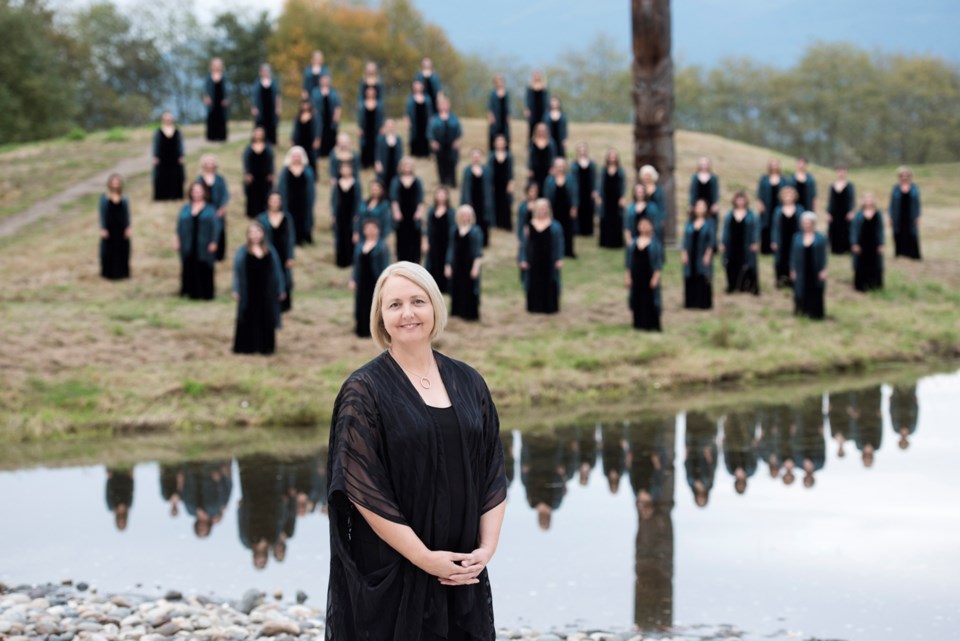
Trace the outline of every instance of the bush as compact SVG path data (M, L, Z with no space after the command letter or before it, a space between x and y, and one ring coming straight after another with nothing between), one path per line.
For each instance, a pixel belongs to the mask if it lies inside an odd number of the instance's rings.
M67 133L66 138L69 141L82 141L86 139L87 133L84 129L79 127L74 127L71 131Z

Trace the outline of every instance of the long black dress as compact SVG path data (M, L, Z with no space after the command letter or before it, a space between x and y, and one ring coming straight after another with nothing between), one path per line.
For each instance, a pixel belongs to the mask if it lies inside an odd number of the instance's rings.
M191 299L210 300L214 299L214 266L200 259L200 230L201 214L191 216L192 232L192 243L187 255L183 260L181 282L181 290L180 295Z
M621 186L619 173L610 174L606 169L602 173L604 184L604 192L605 196L602 204L603 210L600 221L599 240L599 246L607 248L621 248L624 244L624 237L623 232L624 226L623 213L619 203L619 197Z
M745 251L746 218L739 221L732 215L729 219L729 244L726 248L726 261L727 293L738 291L754 291L756 277L747 274L747 258Z
M661 327L659 309L656 303L656 291L649 286L655 272L652 268L649 254L650 246L642 248L636 246L631 256L631 303L633 315L633 328L650 331L661 331Z
M275 242L272 243L273 248L277 251L278 258L283 272L283 278L286 294L285 299L281 301L281 312L289 311L292 307L292 295L293 285L292 275L286 265L290 257L288 254L288 243L286 239L289 237L288 218L284 215L280 221L279 225L273 228L272 232Z
M851 186L848 182L842 191L838 192L835 187L831 186L827 212L831 214L832 220L829 225L828 232L832 254L844 254L850 251L850 223L847 219L847 215L854 207L851 196Z
M495 224L499 229L512 230L511 195L507 189L509 182L509 157L505 156L503 162L498 161L494 153L492 157L493 185L493 204Z
M208 141L227 141L227 129L226 112L222 104L225 97L225 88L224 81L221 77L221 80L213 83L213 91L211 97L211 103L208 109L206 127L206 137Z
M579 201L577 205L578 210L577 229L579 235L589 237L593 236L594 230L595 202L594 198L595 186L595 174L592 166L588 164L585 168L578 163L574 163L576 178L578 182Z
M487 192L484 188L485 177L484 172L478 175L470 171L467 179L471 181L471 204L475 211L476 221L482 232L483 236L483 246L487 247L489 243L489 222L485 213L490 203L486 203L487 197Z
M268 177L273 173L272 161L266 145L260 153L255 152L251 147L248 157L249 161L248 170L252 177L251 183L244 185L246 201L246 217L254 218L266 210L267 200L271 187Z
M169 137L164 134L162 130L157 130L156 137L158 141L157 150L158 164L154 167L153 178L153 197L154 201L177 200L183 200L184 168L180 161L180 152L182 141L179 129L175 129L173 135Z
M800 301L800 308L796 311L814 320L824 318L825 309L824 304L824 289L818 286L820 282L816 264L814 244L803 247L804 257L804 280L805 286Z
M778 207L780 190L783 185L783 179L779 183L770 185L770 201L772 204L770 209L764 212L763 216L767 219L768 223L765 227L761 225L761 254L766 255L773 253L771 247L772 223L776 208Z
M363 120L361 124L361 128L363 132L361 139L361 168L368 169L374 166L376 159L376 143L379 132L377 130L377 107L370 109L364 106L362 110L363 116Z
M577 219L574 219L571 215L572 200L570 196L569 184L565 182L564 185L557 185L555 191L553 212L555 220L561 225L564 235L564 256L572 258L576 258L574 247L574 241Z
M904 256L909 258L920 259L920 249L918 240L913 231L913 223L912 198L910 192L906 193L900 192L899 222L898 229L893 230L895 243L895 256Z
M414 101L414 114L410 139L410 148L412 157L426 158L430 156L430 150L427 132L429 123L429 111L427 103L425 99L421 104Z
M276 102L275 95L276 85L271 83L270 87L264 87L261 82L260 88L261 104L262 107L256 119L256 125L263 127L266 139L270 144L276 145L277 139L277 125Z
M791 264L791 253L793 245L793 239L798 229L799 210L791 216L781 216L780 229L780 237L774 240L779 244L778 259L775 266L776 282L780 286L792 284L792 279L790 278Z
M303 148L307 155L308 164L311 168L315 177L318 176L317 168L318 156L318 151L313 146L316 127L315 120L316 116L312 116L306 121L299 120L299 114L296 130L296 135L293 140L294 145Z
M247 296L245 308L242 313L238 311L233 351L237 353L254 354L252 353L269 354L275 352L275 327L273 313L274 301L270 300L269 293L274 266L271 255L268 251L259 259L251 252L247 252L244 268L246 272Z
M546 99L546 89L530 89L530 95L532 99L529 108L530 114L528 118L528 138L532 139L536 125L542 121L547 108Z
M429 239L429 253L428 262L431 274L437 283L441 293L447 293L449 288L448 281L444 271L449 244L450 234L450 208L448 207L443 215L438 218L434 216L431 220Z
M559 312L559 294L557 284L554 275L553 239L551 226L547 226L543 231L537 231L533 224L527 224L527 230L528 236L526 241L528 270L527 296L527 312L552 314Z
M374 272L372 254L376 249L376 244L370 252L360 252L358 275L355 284L356 288L355 305L356 335L361 338L367 338L371 336L370 319L370 312L372 305L377 276Z
M111 280L117 280L129 278L129 268L130 240L125 237L126 221L128 220L127 201L123 199L117 203L107 198L106 203L105 227L109 236L100 242L101 273L102 277Z
M797 193L797 203L807 209L809 204L807 195L809 184L809 177L807 180L801 181L794 179L793 183Z
M699 271L697 264L698 258L696 249L699 245L699 238L704 228L698 229L694 228L692 235L691 246L695 249L688 258L690 262L690 276L685 278L685 309L712 309L712 285L709 279Z
M356 193L357 185L356 180L348 190L344 191L341 186L339 180L334 187L337 191L337 209L335 214L337 232L336 243L336 263L338 267L350 267L353 261L354 247L352 235L354 230L354 217L357 210L356 205Z
M335 146L338 133L338 126L333 122L334 108L332 102L332 97L329 93L326 95L321 95L321 105L320 109L321 119L321 145L318 154L320 158L327 158Z
M312 243L312 235L308 225L308 215L307 174L305 170L298 176L289 170L286 177L287 208L294 222L296 244Z
M854 286L857 291L868 291L883 288L883 279L882 258L878 252L879 242L879 225L883 224L878 211L869 219L864 216L858 239L861 251L857 258L857 266L854 276Z
M450 284L451 298L451 315L460 317L465 320L479 320L479 297L477 289L477 282L470 275L474 260L471 244L471 233L461 234L458 229L454 234L454 240L452 268L452 276Z
M529 149L530 159L530 165L533 175L530 182L536 183L539 188L539 193L543 194L545 183L552 166L553 158L550 145L546 145L542 149L535 144L531 144Z
M418 186L415 180L408 188L404 185L402 180L398 180L398 205L401 212L401 220L396 222L395 232L397 261L409 261L415 263L420 263L421 257L421 235L418 222L414 219L419 203L417 199Z

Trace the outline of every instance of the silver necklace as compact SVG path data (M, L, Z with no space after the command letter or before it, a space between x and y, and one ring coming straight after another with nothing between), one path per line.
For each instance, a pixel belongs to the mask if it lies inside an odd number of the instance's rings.
M412 378L418 379L420 386L426 390L431 389L432 384L427 376L422 376L412 373L402 366L391 349L390 353L393 359L401 369L405 373Z

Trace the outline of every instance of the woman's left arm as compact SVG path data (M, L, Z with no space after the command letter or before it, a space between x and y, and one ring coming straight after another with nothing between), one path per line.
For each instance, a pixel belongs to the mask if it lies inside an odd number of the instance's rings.
M463 573L454 575L447 579L440 579L441 584L450 586L461 585L466 581L477 578L493 558L497 548L506 507L506 499L498 505L481 515L479 529L479 546L460 562L464 569Z

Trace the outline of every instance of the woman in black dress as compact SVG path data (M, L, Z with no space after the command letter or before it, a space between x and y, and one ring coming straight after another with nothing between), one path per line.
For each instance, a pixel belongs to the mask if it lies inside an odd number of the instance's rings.
M439 183L453 188L457 188L457 177L456 172L462 135L462 127L458 118L452 111L449 99L441 95L437 102L437 111L429 123L428 135L432 152L436 158L438 178Z
M217 240L220 233L220 221L213 206L207 202L205 189L201 183L193 182L188 189L188 203L183 206L178 217L174 247L181 259L181 283L180 296L198 300L212 300L214 296L214 267L217 250Z
M339 131L339 126L342 110L342 103L338 92L331 85L331 77L327 75L321 75L319 89L312 92L311 99L314 104L318 120L318 127L320 131L320 146L318 152L319 158L328 158L335 146Z
M523 274L523 281L526 294L526 307L528 312L551 314L559 312L561 289L561 273L564 257L564 233L560 224L553 220L550 203L545 197L534 202L532 217L524 229L519 264Z
M856 214L850 227L850 238L854 272L854 286L856 290L864 292L883 288L885 231L881 212L877 209L874 195L868 192L864 197L862 207Z
M407 123L410 149L410 155L419 158L428 158L430 154L430 148L428 134L429 125L434 113L434 104L424 90L423 83L415 80L412 84L412 92L406 102L405 115Z
M106 193L100 196L99 208L101 277L110 280L119 280L129 278L130 274L129 265L131 229L128 199L123 194L123 179L118 173L108 177Z
M414 79L422 83L426 94L436 106L439 97L443 94L443 87L438 73L434 69L431 57L423 57L421 61L421 67L415 75Z
M251 112L256 126L262 126L265 131L267 141L272 145L276 145L277 139L277 130L279 123L279 118L282 111L282 96L279 84L272 74L272 67L268 64L261 64L259 71L259 75L253 86L251 97Z
M640 217L649 218L654 227L654 233L662 244L664 231L663 227L664 215L649 195L643 183L636 183L633 189L633 200L627 208L623 221L622 240L616 247L629 246L637 236L637 222Z
M784 186L780 191L781 205L775 209L772 223L771 240L771 248L775 253L774 265L775 269L775 281L778 288L791 286L794 280L790 277L791 263L791 257L794 236L799 230L799 220L805 209L796 202L797 192L792 186Z
M694 206L690 220L686 225L681 256L684 274L684 307L688 309L712 309L713 248L716 242L716 230L714 221L709 218L709 211L706 200L698 200Z
M549 105L549 91L543 77L542 73L538 70L534 70L531 75L531 80L526 89L524 115L528 123L528 139L532 139L534 135L536 126L542 122Z
M691 178L689 188L689 207L693 207L698 200L705 200L708 206L709 216L716 221L719 210L719 181L717 177L712 171L710 159L706 157L700 157L697 162L697 170Z
M493 219L497 228L509 231L513 229L512 222L512 208L514 184L514 177L513 156L508 147L508 138L503 134L499 134L494 137L491 151L488 158L487 167L492 174L493 206Z
M625 191L626 185L625 174L620 163L620 157L618 151L612 148L607 151L603 167L597 179L598 183L597 203L600 207L599 218L599 246L607 248L620 248L624 246L624 223Z
M828 242L823 235L815 230L816 216L813 212L804 212L801 216L801 229L793 236L792 244L790 277L794 287L795 314L818 320L823 319L825 315L825 307L824 298L827 275Z
M161 119L161 125L154 134L152 150L153 174L153 197L154 201L177 200L183 200L183 187L185 178L184 169L185 152L181 132L176 126L171 112L163 112Z
M725 217L721 243L719 248L723 258L727 279L727 293L740 292L748 292L759 296L759 281L757 275L757 256L759 249L759 235L758 222L754 212L749 209L749 204L745 192L739 191L734 196L731 209Z
M314 210L316 189L314 177L307 163L307 153L300 147L293 147L288 152L285 159L285 167L281 170L278 185L278 190L295 224L296 245L313 244Z
M357 227L362 200L361 186L353 174L353 166L349 163L342 163L340 167L340 177L331 192L331 207L335 249L335 262L337 266L342 268L351 266L354 261L354 242L353 237L354 231Z
M836 165L836 179L831 185L827 210L828 232L832 254L844 254L851 250L850 227L855 214L856 202L856 194L854 185L848 181L848 172L846 166Z
M355 293L355 334L362 339L372 337L370 321L375 287L380 275L390 263L390 252L380 233L380 225L378 219L370 217L362 220L362 240L356 244L352 261L353 267L349 288Z
M529 145L528 158L528 180L536 183L542 194L547 179L553 166L553 162L557 155L555 145L550 137L548 127L541 121L536 127Z
M596 182L597 176L596 164L589 156L589 149L587 143L579 143L576 148L576 158L572 166L571 174L577 184L578 200L577 206L578 218L577 233L581 236L592 237L594 229L595 206L599 198Z
M790 180L790 184L797 191L797 203L802 207L804 211L816 211L817 207L817 184L813 175L808 172L808 162L806 158L802 157L796 159L796 167L793 175Z
M293 123L290 140L290 147L299 146L305 150L308 156L308 163L315 177L317 176L317 164L321 138L321 126L312 101L308 99L302 99L299 104L299 112Z
M278 192L271 192L268 198L266 210L258 216L257 220L264 230L268 243L276 252L284 273L284 289L286 296L281 302L281 311L286 312L292 308L292 296L293 282L292 273L295 257L295 236L293 219L283 206L282 198Z
M544 188L544 197L550 202L555 221L561 225L564 233L565 256L576 259L574 240L576 233L578 212L577 205L579 199L577 191L577 184L568 171L567 160L562 156L558 156L554 161L551 175L547 178Z
M626 251L626 287L629 292L629 306L633 313L633 327L638 330L653 331L661 331L661 288L660 284L663 265L663 252L662 245L655 235L653 225L649 218L642 216L637 219L638 235L631 243Z
M219 58L214 58L210 64L210 71L206 80L203 101L207 109L206 126L206 140L221 142L227 140L227 129L229 98L227 82L224 74L223 61Z
M358 115L358 132L361 154L361 166L365 169L374 168L376 161L376 144L382 128L384 119L382 104L378 98L376 87L367 86L359 106Z
M396 133L396 124L392 118L388 118L383 121L382 133L377 137L375 169L377 174L377 179L384 185L390 185L397 172L399 162L403 156L403 141Z
M311 64L305 68L301 88L301 98L310 98L314 91L319 88L322 76L330 76L329 68L325 64L325 60L323 52L319 50L314 50L311 55Z
M331 554L326 621L327 630L334 638L355 639L361 631L374 640L443 639L454 641L495 637L490 582L485 568L495 552L504 513L507 484L496 409L485 382L472 368L431 349L446 324L445 303L430 275L418 265L400 263L390 266L378 281L371 313L371 332L384 353L351 375L343 386L334 407L329 450L329 511Z
M772 159L768 161L767 172L758 182L757 203L761 232L760 241L761 253L766 256L773 253L771 246L772 224L775 211L780 202L780 189L786 185L786 179L782 176L780 160Z
M451 230L454 226L454 214L451 210L450 195L447 187L439 186L436 190L434 196L434 203L427 213L427 231L425 240L426 268L436 282L442 293L448 293L448 282L445 273L445 267L451 234Z
M907 167L902 166L897 169L898 182L893 188L891 194L889 214L891 218L892 232L894 237L895 255L917 260L921 259L919 232L921 212L921 204L920 191L917 185L913 183L911 170Z
M219 172L219 163L215 156L208 154L201 157L201 172L196 180L204 187L207 202L213 206L219 221L219 235L217 242L216 260L221 261L225 259L226 237L227 205L230 198L229 190L226 180Z
M476 216L471 205L461 205L456 212L456 225L451 228L445 271L448 280L451 297L451 316L456 316L468 321L478 321L480 305L480 275L483 251L482 231L476 223Z
M488 101L488 142L491 153L495 148L495 141L498 136L503 136L509 148L510 134L510 95L505 86L505 82L503 74L496 74L493 79L494 88L491 90Z
M414 173L414 164L411 158L403 158L400 163L398 173L390 188L391 207L396 240L396 250L397 260L419 263L421 259L423 205L424 195L421 181Z
M391 206L385 186L379 180L375 179L369 183L369 197L361 203L361 209L357 225L354 229L354 245L360 241L362 230L359 223L368 218L375 218L379 224L379 236L386 243L392 231L392 215Z
M549 98L549 108L545 113L543 117L543 121L548 127L552 139L556 147L557 155L565 158L568 138L568 123L566 115L563 113L560 99L554 96Z
M240 354L273 354L276 344L276 331L281 325L280 302L286 297L280 261L275 250L267 241L263 229L258 222L251 222L247 227L247 243L238 249L234 258L232 298L237 302L237 316L233 352Z
M470 151L471 163L464 168L462 176L461 204L470 204L477 216L477 222L483 235L483 244L486 248L489 244L490 228L493 224L493 180L492 171L488 164L485 165L483 152L479 148L475 148Z
M246 201L246 214L248 218L254 218L265 210L267 202L267 197L274 185L274 151L272 146L267 143L265 133L262 127L255 127L251 137L251 141L244 150L243 157L243 178Z
M357 94L358 98L358 107L360 107L362 102L366 99L368 89L374 89L376 100L382 102L384 97L383 84L382 78L379 72L379 68L376 62L372 61L367 61L364 66L364 70L360 80L359 89Z

